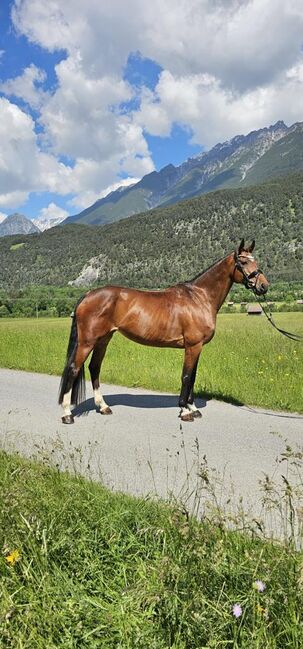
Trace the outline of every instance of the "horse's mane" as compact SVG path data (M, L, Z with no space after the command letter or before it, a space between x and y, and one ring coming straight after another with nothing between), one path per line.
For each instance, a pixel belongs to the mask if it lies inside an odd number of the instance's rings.
M185 283L191 284L192 283L199 278L205 274L212 268L221 261L222 261L227 257L226 255L218 259L207 267L207 268L201 271L191 279L190 280L186 280Z

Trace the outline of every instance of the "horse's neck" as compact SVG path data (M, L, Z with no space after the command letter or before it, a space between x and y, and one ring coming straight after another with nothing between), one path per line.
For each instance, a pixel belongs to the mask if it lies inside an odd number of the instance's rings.
M207 294L216 311L219 311L233 283L234 259L234 255L232 254L218 262L195 280L194 280L193 285L203 289Z

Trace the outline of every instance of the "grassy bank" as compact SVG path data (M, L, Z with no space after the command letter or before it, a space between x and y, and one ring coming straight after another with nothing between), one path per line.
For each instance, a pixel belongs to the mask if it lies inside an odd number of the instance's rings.
M202 394L207 394L222 399L271 408L303 412L303 345L289 340L276 332L263 317L250 317L244 314L223 314L218 317L216 337L202 352L196 382L196 390ZM0 366L53 374L61 374L63 367L71 322L70 319L46 319L0 320ZM138 386L163 391L179 392L183 354L182 350L159 349L140 346L116 334L109 346L102 370L102 381L131 386ZM285 329L303 334L303 315L298 313L276 314L276 322Z
M0 509L0 647L27 649L135 649L198 649L229 648L240 649L299 649L303 642L301 619L303 603L302 578L302 554L293 550L291 544L285 546L227 530L210 522L200 523L174 508L109 492L99 485L0 453L0 486L2 505Z

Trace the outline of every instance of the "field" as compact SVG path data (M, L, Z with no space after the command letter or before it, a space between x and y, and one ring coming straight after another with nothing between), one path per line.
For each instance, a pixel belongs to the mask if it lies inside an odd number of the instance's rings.
M257 539L253 534L233 532L227 529L222 518L199 522L176 507L111 493L99 485L0 452L0 487L2 504L0 510L0 647L11 649L167 649L264 649L298 649L303 646L303 630L301 618L303 605L302 574L302 551L295 551L292 541L283 544ZM288 488L287 499L292 497Z
M196 382L196 391L205 396L275 409L303 412L303 344L290 341L275 331L263 317L249 316L245 314L223 314L218 317L217 331L214 339L202 352ZM0 366L52 374L61 374L63 368L71 319L0 319ZM102 368L102 380L106 382L177 393L179 389L183 354L181 350L158 349L137 345L116 334L111 341ZM303 334L303 315L299 313L275 314L275 321L285 329Z

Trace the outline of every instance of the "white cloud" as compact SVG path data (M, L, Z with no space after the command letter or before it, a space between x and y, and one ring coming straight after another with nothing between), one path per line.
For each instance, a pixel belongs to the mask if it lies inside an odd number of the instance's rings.
M162 73L154 93L143 93L140 109L135 118L139 125L153 135L168 135L174 121L184 126L190 125L193 131L193 141L199 144L209 146L223 139L229 138L239 133L246 133L251 130L261 128L282 118L289 124L303 119L303 62L285 73L276 82L242 93L234 93L230 90L223 88L218 79L209 75L201 74L186 76L173 76L168 70Z
M142 132L141 127L134 126L123 116L119 125L120 131L123 135L121 149L114 151L103 162L97 159L78 157L74 166L69 166L59 161L55 154L45 152L40 149L33 119L16 105L4 98L0 98L0 137L1 141L0 156L0 206L7 207L16 207L26 200L30 192L39 191L48 191L65 195L71 193L76 195L75 204L82 205L94 197L100 196L100 192L115 180L121 184L117 177L120 172L129 169L132 176L136 171L136 176L151 171L153 167ZM143 157L137 160L136 150L140 152ZM77 127L75 119L73 124L75 131Z
M243 89L265 83L293 65L299 59L302 43L303 10L301 0L290 0L286 3L282 0L181 0L177 3L173 0L129 0L127 4L122 0L110 3L106 0L87 0L84 6L82 0L67 0L63 3L59 0L43 3L38 0L18 0L13 14L16 27L34 41L51 50L65 48L72 57L79 53L86 70L101 76L110 73L120 73L130 51L138 50L155 60L164 68L177 75L204 73L214 74L226 86Z
M0 98L0 139L1 143L0 152L0 205L6 207L14 207L21 204L27 197L29 192L46 190L53 191L61 191L65 193L72 170L59 162L53 155L41 152L38 145L34 122L32 118L17 106L4 98Z
M24 70L22 74L14 78L6 80L6 81L0 84L0 92L2 92L8 96L13 96L21 98L32 106L37 108L42 104L44 93L38 86L46 80L46 72L38 68L33 63Z
M2 223L6 218L7 216L8 215L2 212L0 212L0 223Z
M302 60L303 0L206 0L128 0L117 0L109 4L107 0L52 0L43 4L38 0L16 0L12 12L15 28L33 42L51 51L64 49L67 57L56 66L57 86L52 92L43 92L44 72L32 64L20 75L1 84L1 90L9 96L21 97L39 111L39 125L44 131L37 137L32 118L10 102L0 129L0 136L4 143L0 158L0 205L10 205L33 191L47 190L64 194L73 193L73 204L81 207L98 198L107 187L117 182L121 173L139 177L153 170L153 163L144 134L167 136L176 122L193 130L193 141L209 146L222 139L266 125L280 119L290 123L302 119L303 75ZM155 93L147 89L142 90L139 109L119 110L119 103L132 100L135 90L123 78L123 68L131 51L138 51L157 62L163 69ZM70 166L59 161L62 155L72 160Z

